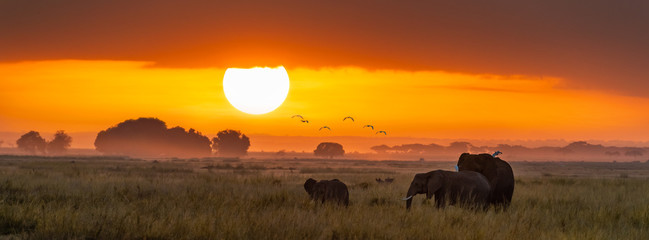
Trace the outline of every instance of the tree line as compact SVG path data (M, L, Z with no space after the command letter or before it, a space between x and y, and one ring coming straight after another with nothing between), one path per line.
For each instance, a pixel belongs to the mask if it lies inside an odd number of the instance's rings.
M39 132L31 131L21 136L16 142L17 147L22 150L32 154L36 154L38 153L56 155L65 153L70 146L72 141L72 138L62 130L55 132L52 140L48 141L41 137Z
M444 146L432 143L430 144L406 144L390 146L384 145L373 146L370 149L380 154L454 154L466 152L489 152L500 151L505 152L510 155L533 156L543 156L547 155L568 156L572 155L595 156L618 157L622 156L631 157L641 157L649 152L649 148L633 147L604 146L600 144L591 144L585 141L576 141L562 147L548 147L550 146L532 148L518 145L499 144L495 146L476 146L468 142L451 142L448 146Z
M192 128L187 130L179 126L168 128L165 122L157 118L140 118L126 120L99 132L94 142L95 150L107 155L121 155L139 157L207 157L215 155L225 157L238 157L246 155L250 145L250 139L244 134L237 130L228 129L218 132L216 136L211 139ZM21 136L16 142L19 149L32 154L38 153L56 155L64 154L70 147L72 138L62 130L56 133L51 141L46 141L37 131L31 131ZM314 151L315 156L327 157L332 158L338 156L343 156L345 152L341 144L330 142L323 142L318 145Z
M210 139L202 133L191 128L187 130L179 126L171 128L167 128L166 123L156 118L140 118L127 120L98 133L94 143L96 150L105 154L116 155L141 156L198 157L206 157L215 154L219 156L232 157L245 156L250 145L250 139L239 131L229 129L218 132L216 137Z

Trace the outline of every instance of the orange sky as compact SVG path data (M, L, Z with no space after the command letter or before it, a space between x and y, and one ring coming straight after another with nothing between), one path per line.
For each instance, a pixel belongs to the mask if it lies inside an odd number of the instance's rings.
M649 3L645 1L610 2L605 0L581 1L572 0L528 1L509 0L487 1L340 1L256 0L226 1L194 0L190 1L86 0L39 1L5 0L0 5L0 132L53 131L62 129L74 133L86 132L72 146L91 147L88 134L105 129L127 119L142 117L158 117L169 125L196 129L208 135L227 128L238 129L249 135L304 136L322 137L343 136L366 137L380 143L382 138L507 139L625 140L646 142L649 137L649 74L646 67L649 57ZM278 66L286 66L291 82L288 98L280 108L266 115L249 115L232 108L223 95L221 81L227 67ZM367 122L390 133L382 137L359 127ZM312 123L304 125L289 117L295 114L305 115ZM283 146L256 146L250 149L291 149ZM330 134L316 130L324 124L333 128ZM351 123L339 121L350 114L359 121ZM10 143L15 139L0 139Z
M387 130L389 137L495 139L589 139L646 141L649 131L645 126L649 119L649 99L608 94L600 91L561 88L562 79L549 77L478 75L432 71L368 70L356 67L323 68L317 69L286 67L291 81L289 94L283 105L271 113L260 115L245 114L233 108L225 98L222 88L222 79L225 69L213 68L158 68L146 62L59 60L0 64L0 132L25 132L31 130L50 132L62 129L71 132L98 132L126 119L151 116L160 118L170 126L192 127L210 136L226 128L237 129L248 135L275 135L332 137L337 136L356 136L376 138L378 144L383 136L361 126L372 123L378 130ZM290 116L300 114L311 121L304 125ZM292 148L285 146L255 146L267 150ZM355 117L357 122L341 121L347 115ZM323 125L331 127L332 131L317 131Z

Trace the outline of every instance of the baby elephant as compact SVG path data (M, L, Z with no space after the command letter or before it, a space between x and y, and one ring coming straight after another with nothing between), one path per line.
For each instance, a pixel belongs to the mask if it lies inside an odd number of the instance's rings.
M349 201L349 195L348 190L346 185L337 179L329 180L325 180L317 181L311 178L310 178L304 183L304 187L306 191L314 201L323 203L328 202L333 202L338 204L342 204L348 207Z
M481 174L476 172L470 171L455 172L439 170L435 170L427 173L422 173L416 174L409 188L406 197L402 200L407 200L405 208L409 209L411 205L413 196L417 194L425 194L429 200L434 194L435 198L436 207L440 208L445 206L458 204L468 207L480 207L486 210L488 206L488 200L490 192L490 186L488 180Z

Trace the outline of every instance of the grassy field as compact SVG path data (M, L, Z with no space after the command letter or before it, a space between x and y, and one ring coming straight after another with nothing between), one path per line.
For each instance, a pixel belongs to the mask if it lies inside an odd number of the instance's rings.
M338 239L646 239L649 235L649 163L512 163L516 176L516 186L512 206L507 212L478 212L452 207L438 210L421 195L416 196L411 211L407 212L402 200L414 173L440 169L452 170L453 162L423 162L316 160L287 159L283 160L235 159L176 159L153 161L103 157L63 157L59 158L0 156L0 238L57 239ZM329 205L317 205L309 200L301 184L309 177L320 179L338 178L349 186L351 204L348 208ZM395 177L395 182L389 185L377 184L374 178Z

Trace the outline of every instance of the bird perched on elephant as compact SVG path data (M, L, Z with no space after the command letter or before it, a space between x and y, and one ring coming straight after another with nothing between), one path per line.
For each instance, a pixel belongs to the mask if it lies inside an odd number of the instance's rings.
M411 183L406 196L403 200L406 200L406 208L410 209L413 197L417 194L426 194L426 198L429 199L434 195L436 207L440 208L449 205L454 205L458 204L464 207L471 207L487 209L488 205L488 199L490 191L490 187L486 178L480 173L468 171L458 172L440 170L437 170L426 173L420 173L415 175Z
M489 154L476 154L462 153L458 161L457 166L459 172L470 171L479 172L487 178L490 184L491 188L489 203L497 207L502 207L503 209L507 209L511 202L515 184L513 171L510 165L506 162Z
M331 202L348 206L349 204L349 195L347 186L342 182L337 179L316 181L315 179L309 178L304 184L304 188L309 195L314 201L323 203L327 202Z

